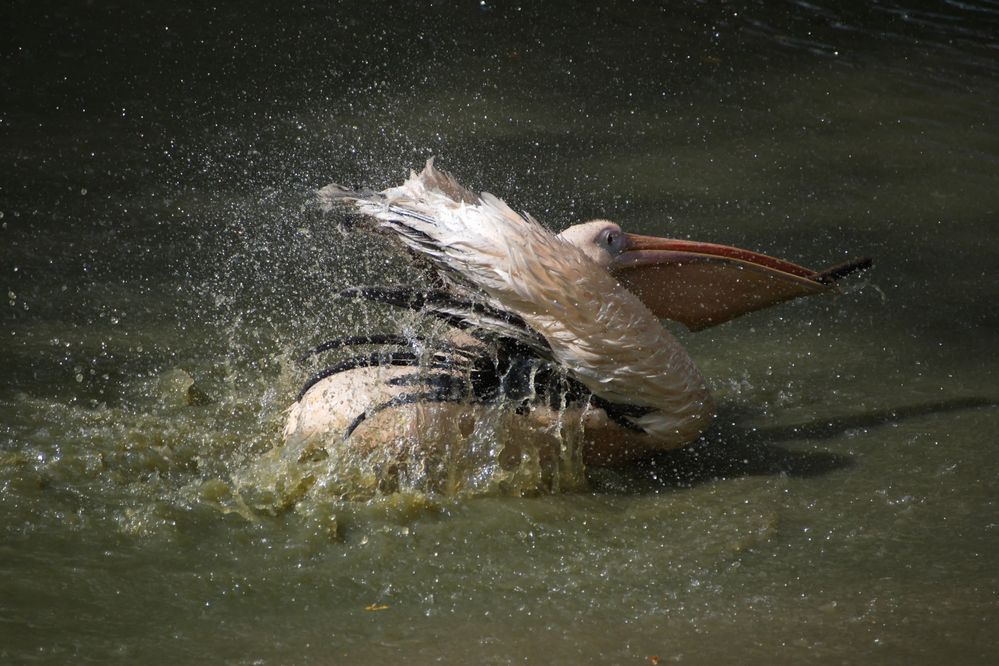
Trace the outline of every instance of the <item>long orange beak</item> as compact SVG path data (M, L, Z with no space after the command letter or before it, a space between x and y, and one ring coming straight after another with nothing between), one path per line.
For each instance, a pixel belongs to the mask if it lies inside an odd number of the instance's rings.
M870 266L872 262L867 258L856 260L819 272L779 259L748 250L717 244L626 234L625 248L612 262L609 268L625 287L637 295L656 316L680 322L695 331L719 324L744 314L799 297L814 295L836 289L835 283L844 276Z

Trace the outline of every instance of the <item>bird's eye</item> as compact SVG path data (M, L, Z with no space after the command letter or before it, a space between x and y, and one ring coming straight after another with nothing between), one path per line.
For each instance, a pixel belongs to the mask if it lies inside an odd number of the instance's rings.
M613 248L617 246L620 238L620 234L614 230L609 229L604 231L602 235L603 244L609 248Z

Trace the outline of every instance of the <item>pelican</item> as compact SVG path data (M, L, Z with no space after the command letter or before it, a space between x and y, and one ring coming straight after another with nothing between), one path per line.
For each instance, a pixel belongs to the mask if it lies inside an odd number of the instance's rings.
M630 234L606 219L577 224L555 235L526 213L519 214L490 193L474 194L429 160L421 173L412 173L402 185L381 191L355 191L333 184L318 192L322 210L344 209L375 230L388 234L430 265L438 278L432 286L354 287L341 295L404 307L443 321L451 330L435 338L379 334L335 339L310 351L309 356L333 349L374 344L379 350L340 361L309 380L288 412L283 444L271 452L272 461L282 463L289 502L315 484L329 483L334 467L343 473L342 460L367 461L363 476L383 491L422 482L437 465L438 486L447 484L446 461L469 460L512 474L529 459L537 469L562 470L563 478L579 471L566 458L592 465L614 464L649 452L679 447L696 440L712 420L715 407L705 380L693 360L660 320L669 319L699 330L789 299L830 292L841 277L871 264L866 258L819 272L755 252L721 245ZM287 474L293 465L312 465L310 473Z

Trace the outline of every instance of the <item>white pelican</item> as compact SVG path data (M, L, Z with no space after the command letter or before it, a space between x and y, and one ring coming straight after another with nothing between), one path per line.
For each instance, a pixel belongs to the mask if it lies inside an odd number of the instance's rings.
M379 192L355 192L333 184L319 191L322 208L348 207L428 261L443 279L436 288L366 287L347 290L344 294L420 310L459 329L437 341L380 335L339 339L312 351L371 343L383 350L345 360L312 378L289 411L284 442L270 456L286 465L317 465L328 470L330 458L368 461L367 471L382 489L398 487L400 474L411 483L437 460L467 457L484 446L492 451L482 463L515 470L529 447L541 468L567 456L582 457L588 465L609 464L653 450L679 447L696 439L713 418L714 405L701 373L675 337L662 326L660 318L679 321L695 331L788 299L830 291L839 277L871 263L865 259L819 273L765 255L726 246L626 234L613 222L597 220L571 227L558 236L490 194L474 195L428 161L421 174L412 173L402 185ZM324 475L313 470L282 482L303 492Z

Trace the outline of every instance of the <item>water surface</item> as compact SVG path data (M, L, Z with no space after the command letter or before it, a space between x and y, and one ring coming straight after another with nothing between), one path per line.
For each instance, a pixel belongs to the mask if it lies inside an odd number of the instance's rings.
M996 356L999 189L999 10L994 3L689 3L618 5L345 2L291 7L245 2L237 9L107 3L71 8L17 2L8 11L13 36L3 48L4 103L0 107L0 257L6 297L0 334L0 656L13 663L78 661L266 663L478 662L579 663L990 663L999 658L999 543ZM335 293L352 284L413 278L405 261L381 240L340 232L307 206L314 190L332 181L384 188L433 156L471 188L489 190L555 229L596 215L617 220L629 230L741 245L817 267L868 254L877 266L836 297L789 304L694 335L678 331L721 403L718 423L695 447L620 470L591 471L586 488L520 497L508 487L451 496L410 492L349 503L329 498L284 511L243 502L238 481L279 438L285 412L305 377L290 360L326 336L384 326L393 314L336 300Z

